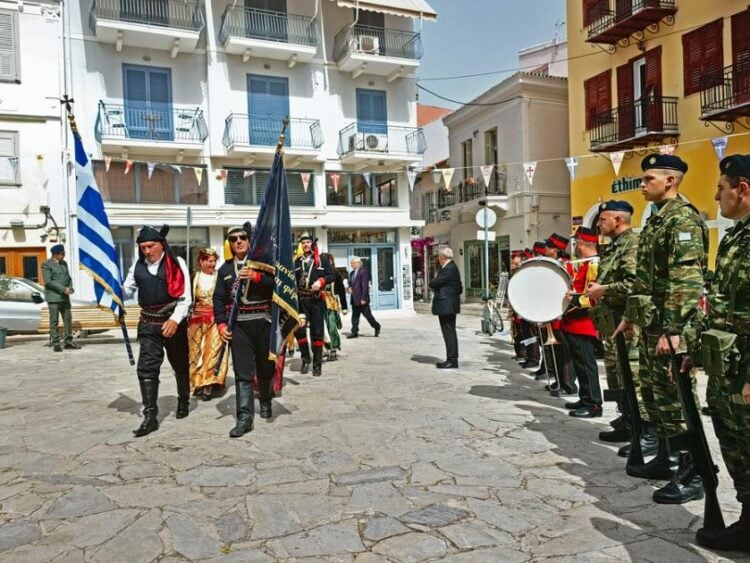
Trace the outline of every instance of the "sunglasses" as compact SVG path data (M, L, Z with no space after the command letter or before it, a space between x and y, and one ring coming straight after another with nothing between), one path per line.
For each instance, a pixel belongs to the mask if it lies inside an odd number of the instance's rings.
M231 243L235 243L239 241L247 241L248 239L247 235L234 235L227 238Z

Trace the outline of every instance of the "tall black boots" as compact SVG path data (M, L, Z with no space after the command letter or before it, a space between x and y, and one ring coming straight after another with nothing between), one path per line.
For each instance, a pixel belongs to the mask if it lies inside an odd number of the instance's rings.
M689 501L703 499L704 493L701 477L697 475L690 454L682 452L679 455L679 466L673 474L672 479L668 484L654 492L653 497L654 502L661 504L682 504Z
M273 383L272 379L267 381L265 381L259 378L260 394L260 417L264 419L268 419L272 418L272 401L273 393L272 389Z
M670 480L677 465L677 460L669 456L666 438L659 438L658 443L656 456L648 462L643 464L626 466L626 470L627 474L633 477L648 479L665 480Z
M305 374L309 373L311 361L309 353L309 349L302 349L302 361L300 373L304 375Z
M132 431L136 437L142 437L158 429L159 425L157 418L158 410L157 403L159 383L157 379L139 379L140 386L142 397L144 419L138 429Z
M189 378L189 373L183 374L176 374L176 379L178 395L178 403L176 411L176 418L179 419L187 417L189 413L190 387Z
M313 376L321 376L322 372L322 366L323 346L313 346Z
M743 503L740 519L723 530L710 529L700 528L696 534L696 540L699 545L712 549L727 551L733 551L750 553L750 504Z
M253 430L254 400L254 396L252 382L242 381L235 381L236 395L236 403L237 421L235 427L230 431L229 436L233 438L240 437Z

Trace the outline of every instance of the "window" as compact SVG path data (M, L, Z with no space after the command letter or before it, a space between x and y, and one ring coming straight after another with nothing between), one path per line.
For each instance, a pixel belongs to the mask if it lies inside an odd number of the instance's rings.
M174 141L171 81L171 69L165 68L124 64L123 69L123 83L125 103L125 119L128 135L133 138L166 141Z
M225 184L225 204L259 206L263 197L267 181L270 175L270 169L227 169L227 180ZM287 170L286 173L289 204L293 206L315 206L314 192L315 177L312 171ZM306 191L302 179L302 173L309 174L309 182Z
M462 154L463 176L464 180L474 175L473 174L473 144L471 138L461 143ZM449 188L451 186L446 186Z
M0 185L20 185L18 151L18 132L0 131Z
M18 36L17 32L18 24L18 15L16 11L0 10L0 81L19 81L20 75L19 69L18 48Z
M397 177L393 174L382 174L368 173L356 174L332 172L326 174L327 190L327 205L386 207L397 207Z
M750 103L750 33L747 31L750 26L750 8L732 16L731 24L732 38L732 56L733 68L732 93L735 105Z
M597 125L597 116L602 114L611 110L611 70L608 70L584 81L586 120L586 129L590 130Z
M396 231L390 229L378 230L367 230L363 229L349 230L342 230L330 229L328 232L328 244L371 244L396 243ZM362 252L369 256L370 249L368 248Z
M112 226L111 228L115 247L121 272L126 275L134 260L134 252L135 248L133 227Z
M112 203L186 204L203 205L208 204L207 171L203 169L200 186L192 167L184 167L162 164L155 165L150 178L148 176L148 163L134 163L131 170L125 175L125 162L111 162L109 172L106 172L105 162L93 161L95 179L105 201Z
M723 46L722 42L723 18L715 21L682 36L683 49L684 89L685 96L699 92L704 89L722 84L723 56Z

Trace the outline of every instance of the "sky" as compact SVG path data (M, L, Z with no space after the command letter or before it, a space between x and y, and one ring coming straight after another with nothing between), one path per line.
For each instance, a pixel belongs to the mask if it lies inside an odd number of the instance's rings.
M425 51L418 73L419 80L517 68L517 50L551 40L555 34L555 22L565 22L565 0L426 0L439 14L436 22L424 21L422 29L422 39ZM421 85L441 95L463 102L469 101L512 73L506 72L488 76L441 81L423 81ZM460 107L420 90L419 102L451 108ZM566 28L563 24L559 32L562 39L566 38Z

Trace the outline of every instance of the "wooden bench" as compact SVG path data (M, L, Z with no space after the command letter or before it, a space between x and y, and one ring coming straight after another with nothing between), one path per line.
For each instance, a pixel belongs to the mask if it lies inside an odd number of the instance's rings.
M73 305L72 308L73 326L74 336L88 336L89 333L109 330L118 329L119 325L116 321L110 309L102 308L92 304L91 306ZM141 308L137 305L126 305L125 323L127 328L137 328ZM39 332L49 332L50 321L49 316L49 310L46 306L41 309L40 321ZM62 321L60 318L59 325L59 329L62 330Z

